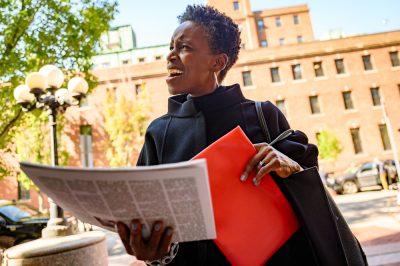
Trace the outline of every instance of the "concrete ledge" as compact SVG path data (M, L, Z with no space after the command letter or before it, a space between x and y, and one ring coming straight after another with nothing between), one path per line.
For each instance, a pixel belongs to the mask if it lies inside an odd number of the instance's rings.
M105 266L107 265L107 251L105 237L104 233L97 231L68 236L34 240L11 248L5 251L3 266L28 266L39 265L44 266L71 265L78 266L82 265Z

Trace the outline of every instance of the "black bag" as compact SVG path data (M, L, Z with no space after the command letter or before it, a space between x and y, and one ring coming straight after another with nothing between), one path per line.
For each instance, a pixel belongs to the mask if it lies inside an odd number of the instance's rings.
M274 179L291 204L306 233L319 264L330 266L361 266L368 265L366 257L357 239L355 238L335 203L329 194L325 189L318 172L317 167L312 167L294 174L285 179L279 178ZM276 139L272 141L268 129L262 109L262 102L255 102L256 109L259 121L267 142L272 145L278 141L282 141L293 133L293 130L288 130L279 135Z

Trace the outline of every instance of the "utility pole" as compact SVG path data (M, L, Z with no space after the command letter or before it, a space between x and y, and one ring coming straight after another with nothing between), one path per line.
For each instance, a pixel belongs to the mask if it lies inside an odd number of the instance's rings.
M384 121L386 125L388 133L390 145L393 153L393 157L395 164L397 175L397 191L398 189L397 196L397 204L400 205L400 166L398 152L397 146L396 144L394 132L392 127L391 122L387 114L385 103L385 100L382 94L381 99L382 111L384 119Z

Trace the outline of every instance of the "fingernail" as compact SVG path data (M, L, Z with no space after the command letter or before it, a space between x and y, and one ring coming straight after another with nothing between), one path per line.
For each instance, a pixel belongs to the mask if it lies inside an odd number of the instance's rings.
M240 178L240 179L242 182L246 180L247 178L247 174L242 174Z
M119 231L121 231L120 227L121 229L121 225L118 223L117 223L114 225L116 230Z
M168 236L172 235L173 231L173 229L172 228L168 228L166 233Z
M256 186L260 185L259 184L259 180L258 182L256 178L253 179L253 184Z
M161 227L161 224L160 223L156 223L154 227L155 232L156 231L159 231Z

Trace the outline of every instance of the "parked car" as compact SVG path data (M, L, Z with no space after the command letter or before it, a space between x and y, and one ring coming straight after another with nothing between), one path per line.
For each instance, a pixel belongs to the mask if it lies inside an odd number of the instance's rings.
M353 167L346 170L345 174L340 176L334 177L329 177L327 180L327 186L333 189L340 194L348 194L355 193L366 188L378 187L378 186L382 188L382 185L379 173L380 169L386 172L386 177L389 185L396 183L397 175L395 167L394 160L387 160L382 162L367 162L357 167Z
M39 238L40 238L42 229L46 226L49 217L40 213L34 209L24 204L11 201L0 200L0 249L8 248L15 245Z

